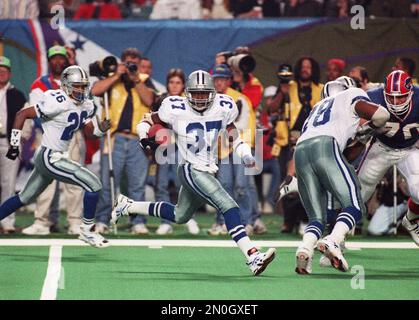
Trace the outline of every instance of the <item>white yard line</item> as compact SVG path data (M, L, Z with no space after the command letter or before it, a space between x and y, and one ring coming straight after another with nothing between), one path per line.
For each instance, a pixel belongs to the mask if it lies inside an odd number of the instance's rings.
M56 300L58 286L59 286L61 267L62 245L58 245L55 243L51 243L49 255L48 267L46 276L42 290L40 300Z
M156 239L151 240L133 239L117 239L113 240L109 240L111 246L135 246L158 247L237 247L233 240L189 240L167 239L162 240ZM3 246L88 246L88 245L79 240L73 239L0 239L0 247ZM351 249L412 249L419 248L412 242L346 242L346 248ZM300 241L254 241L255 245L259 247L277 247L296 248L300 243Z

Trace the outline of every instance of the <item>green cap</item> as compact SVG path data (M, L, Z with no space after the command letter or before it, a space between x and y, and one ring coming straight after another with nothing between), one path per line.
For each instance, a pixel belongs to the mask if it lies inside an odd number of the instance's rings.
M62 55L66 57L67 57L67 50L62 46L57 45L48 49L48 58L52 58L50 57L57 55Z
M8 58L4 56L0 56L0 66L6 67L10 69L11 69L11 62L9 58L8 60Z

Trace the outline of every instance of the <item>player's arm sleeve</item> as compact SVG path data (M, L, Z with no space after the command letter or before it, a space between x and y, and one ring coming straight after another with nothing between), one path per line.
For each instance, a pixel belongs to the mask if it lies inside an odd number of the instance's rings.
M248 129L249 127L250 111L250 107L247 102L243 99L241 99L238 101L242 103L242 106L240 114L236 120L235 124L237 128L237 129L242 130Z
M238 107L237 106L233 99L230 100L230 101L232 104L228 111L227 116L227 125L229 125L237 120L237 119L239 115Z
M43 100L38 100L37 104L35 105L35 109L38 117L42 119L43 120L48 120L54 117L59 114L62 110L62 109L59 104L50 94L46 93L45 92Z
M157 113L158 117L159 117L160 121L169 126L173 125L172 124L173 117L172 113L172 109L170 101L167 98L163 100L161 105Z

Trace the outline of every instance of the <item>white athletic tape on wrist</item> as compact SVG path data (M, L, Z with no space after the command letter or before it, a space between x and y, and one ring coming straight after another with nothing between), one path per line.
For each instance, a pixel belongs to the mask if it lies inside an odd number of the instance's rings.
M371 122L374 126L379 128L380 127L384 126L389 119L390 117L390 113L384 107L380 106L378 108L371 118Z
M240 158L242 158L246 155L252 156L251 150L250 146L241 139L236 139L233 143L233 149Z
M136 126L138 136L140 140L147 138L148 138L148 132L151 127L150 123L146 121L142 121Z
M12 146L19 147L21 139L22 131L18 129L12 129L10 141L10 145Z

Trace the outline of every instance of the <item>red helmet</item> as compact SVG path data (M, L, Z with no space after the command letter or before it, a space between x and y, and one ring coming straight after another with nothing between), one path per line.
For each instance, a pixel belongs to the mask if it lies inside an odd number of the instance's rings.
M405 72L401 70L395 70L387 76L385 84L384 97L388 107L389 111L398 116L403 115L408 109L412 98L413 92L413 86L411 77ZM396 99L402 99L402 101L396 101Z

